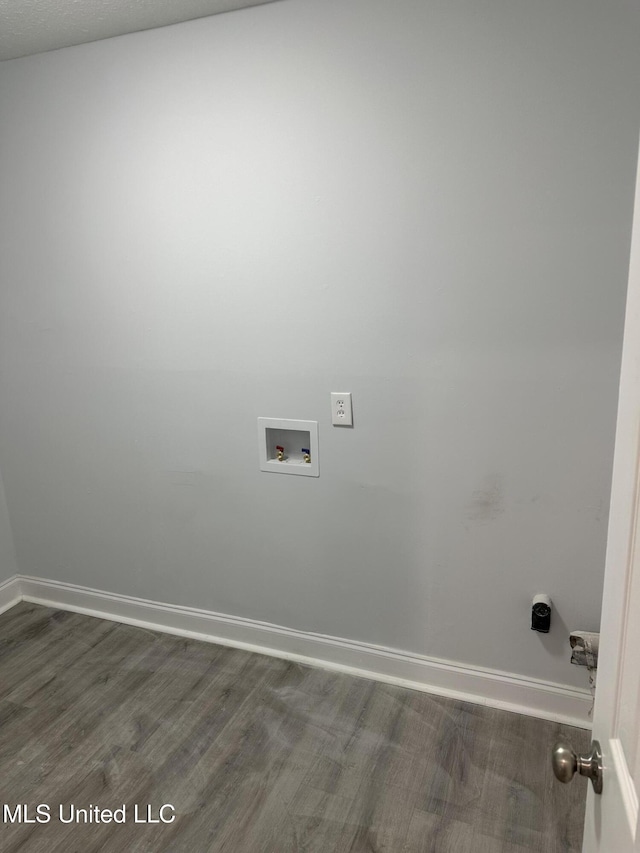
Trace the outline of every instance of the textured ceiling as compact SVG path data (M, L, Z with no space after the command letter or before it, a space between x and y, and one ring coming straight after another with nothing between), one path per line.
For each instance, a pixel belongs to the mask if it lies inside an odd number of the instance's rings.
M107 38L132 32L158 27L269 2L274 0L0 0L0 61Z

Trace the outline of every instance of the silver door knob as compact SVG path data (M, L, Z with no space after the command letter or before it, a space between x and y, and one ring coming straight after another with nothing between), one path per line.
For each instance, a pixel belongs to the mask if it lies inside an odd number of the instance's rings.
M561 742L555 743L552 754L552 765L555 776L560 782L567 783L571 781L576 772L590 779L596 794L602 793L603 781L602 755L599 742L593 740L590 754L577 755L569 743Z

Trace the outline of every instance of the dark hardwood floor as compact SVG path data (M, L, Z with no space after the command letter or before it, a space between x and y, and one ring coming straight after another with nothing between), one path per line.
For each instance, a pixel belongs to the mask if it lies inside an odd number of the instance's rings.
M586 750L590 739L585 731L237 650L24 603L0 615L0 808L7 804L13 818L18 804L26 804L30 820L39 804L50 806L50 822L27 824L0 822L1 853L210 853L331 853L375 851L390 853L506 853L580 851L586 782L582 778L565 787L554 781L549 764L550 748L559 734L567 736L577 749ZM77 809L126 809L126 823L62 823L73 803ZM134 805L139 807L138 818L156 815L163 803L176 807L173 823L134 823Z

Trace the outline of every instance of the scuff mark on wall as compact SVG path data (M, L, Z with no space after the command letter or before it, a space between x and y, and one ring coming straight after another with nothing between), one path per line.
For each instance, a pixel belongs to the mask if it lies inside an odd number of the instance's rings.
M495 475L486 477L482 487L474 491L467 506L467 517L470 521L483 522L494 521L505 512L503 483L500 477Z

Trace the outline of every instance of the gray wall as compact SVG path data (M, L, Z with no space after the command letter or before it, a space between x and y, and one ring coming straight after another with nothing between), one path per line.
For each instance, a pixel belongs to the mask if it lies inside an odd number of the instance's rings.
M15 551L12 536L3 482L0 473L0 584L17 573L17 568Z
M586 685L584 673L568 665L567 629L598 628L638 126L637 15L626 2L525 0L288 0L259 8L5 63L0 68L0 246L1 316L0 456L21 572L221 612L561 682ZM258 472L256 416L319 420L321 477L317 480ZM546 638L529 631L529 600L539 590L551 594L557 609L554 631ZM353 391L355 429L330 427L329 391Z

